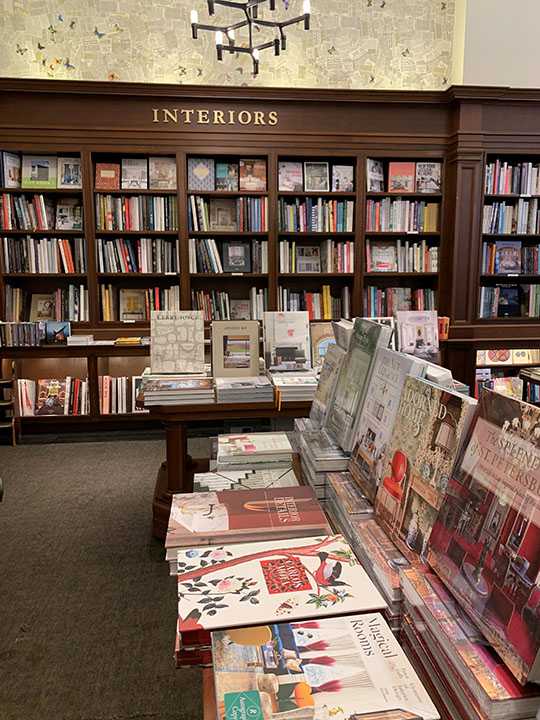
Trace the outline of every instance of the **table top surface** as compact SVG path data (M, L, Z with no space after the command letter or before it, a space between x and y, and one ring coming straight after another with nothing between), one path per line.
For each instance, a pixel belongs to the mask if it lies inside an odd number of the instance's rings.
M182 404L174 405L158 405L148 408L152 417L171 422L179 422L191 420L210 420L231 418L236 419L245 417L255 418L292 417L307 415L311 407L311 401L296 402L268 403L212 403L197 405Z

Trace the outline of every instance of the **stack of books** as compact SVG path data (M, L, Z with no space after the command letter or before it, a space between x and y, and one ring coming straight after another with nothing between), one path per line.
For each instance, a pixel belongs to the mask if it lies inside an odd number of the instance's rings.
M270 376L273 383L281 400L287 402L312 402L315 396L318 384L317 376L315 374L304 372L306 373L271 373Z
M294 469L289 468L263 469L253 469L220 471L201 473L195 473L193 487L194 492L216 492L222 490L246 490L297 487L299 483Z
M325 509L335 526L336 531L344 535L350 543L353 535L353 521L372 518L374 510L372 505L362 493L348 472L329 472L327 476Z
M138 403L143 402L144 407L163 405L194 405L209 404L215 402L213 378L207 377L197 377L186 375L180 375L170 376L165 375L161 376L144 376L139 390Z
M251 377L228 377L224 378L220 377L215 378L216 392L216 398L218 403L272 403L274 400L274 390L271 381L265 376L253 376Z
M327 472L347 470L350 457L332 438L325 430L317 430L312 432L306 431L301 432L297 437L299 443L302 468L306 480L316 492L318 498L322 500L326 499Z
M292 465L293 450L286 433L273 432L273 433L233 434L218 436L217 468L221 470L225 469L230 470L252 468L267 468L286 467Z

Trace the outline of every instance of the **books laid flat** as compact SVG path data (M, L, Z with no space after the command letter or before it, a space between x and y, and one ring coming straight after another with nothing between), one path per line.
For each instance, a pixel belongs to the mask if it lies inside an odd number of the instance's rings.
M218 403L271 403L274 401L274 388L272 382L265 376L254 376L252 377L221 377L215 378L216 392L216 398Z
M311 368L310 338L309 327L309 314L303 310L296 312L264 312L263 316L265 361L267 369L274 371L306 370Z
M214 402L213 378L165 375L160 378L148 378L143 375L138 397L142 398L144 407L148 407L156 405L194 404L206 404Z
M357 561L350 547L341 535L323 536L185 549L178 551L178 606L182 638L186 646L203 644L212 630L247 626L287 619L304 620L384 609L386 603Z
M202 311L151 311L151 365L152 373L198 373L204 371L204 323Z
M214 492L222 490L249 490L294 487L299 485L298 478L292 468L280 468L276 469L248 469L237 471L227 470L194 474L193 492Z
M350 720L378 717L409 717L417 715L425 720L434 720L440 717L430 698L384 619L378 612L305 623L286 618L278 624L270 623L240 630L220 630L212 633L212 649L218 717L228 720L245 717L267 718L338 718ZM242 714L242 709L248 707L252 714Z
M439 351L438 326L437 311L396 311L396 318L398 337L398 351L414 355L431 360L437 358Z
M346 470L349 462L349 454L344 452L332 437L324 430L317 430L313 432L303 432L300 439L302 450L302 456L307 455L313 465L319 471L339 471Z
M351 544L353 520L372 517L374 512L371 503L362 494L348 472L328 472L326 480L326 503L325 507L334 524L336 531L344 535Z
M325 355L324 362L321 369L317 389L314 396L310 413L310 419L313 423L315 428L320 428L324 426L328 407L330 406L335 390L342 362L347 352L338 345L334 344L329 347Z
M540 408L488 390L482 390L475 420L468 443L451 476L430 540L429 563L468 613L521 684L527 681L540 682L540 482Z
M461 394L447 391L422 379L408 376L405 380L393 430L388 443L383 462L383 476L378 488L375 505L376 513L404 554L414 553L426 560L429 537L441 505L452 468L467 433L476 405L476 400Z
M259 371L259 321L212 321L212 367L214 377L229 377L256 376Z
M314 374L308 373L294 374L296 373L271 373L271 379L283 401L294 401L298 402L305 401L312 401L314 397L318 384L318 379Z
M219 469L227 467L232 468L236 467L241 468L247 465L256 465L258 468L260 464L275 465L282 463L291 464L293 451L286 433L262 433L218 435L218 443L217 464Z

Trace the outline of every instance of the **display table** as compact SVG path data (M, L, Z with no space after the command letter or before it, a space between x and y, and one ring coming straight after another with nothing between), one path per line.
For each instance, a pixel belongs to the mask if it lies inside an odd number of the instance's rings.
M215 720L217 716L217 710L214 686L214 678L213 669L207 668L202 670L203 679L202 683L203 693L203 720Z
M208 470L208 464L200 461L192 461L187 452L187 428L190 423L198 423L222 421L244 421L258 419L265 419L307 417L311 408L311 402L291 402L278 404L277 401L272 403L238 403L230 404L216 403L201 405L171 405L155 406L150 408L150 417L162 421L166 434L166 462L162 464L158 473L153 502L153 536L164 540L167 529L172 494L182 492L193 492L193 473Z

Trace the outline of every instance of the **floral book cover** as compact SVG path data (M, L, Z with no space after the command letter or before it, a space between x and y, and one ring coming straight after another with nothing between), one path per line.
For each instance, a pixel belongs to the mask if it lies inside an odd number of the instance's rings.
M383 476L378 488L375 505L376 514L402 552L409 558L420 557L425 563L430 533L446 490L452 468L464 440L476 406L476 400L461 394L448 391L420 378L408 377L404 385L394 427L383 462Z
M455 468L431 536L429 552L429 563L474 620L521 684L540 681L540 408L488 390L483 390L479 402L478 413L467 445Z
M285 489L251 490L207 492L173 494L165 547L190 547L198 543L210 544L214 541L237 542L240 536L251 539L259 535L285 537L328 533L329 529L326 517L310 487L292 487Z
M225 720L279 718L287 719L338 720L421 717L425 720L436 720L439 716L427 693L384 619L378 612L307 622L288 622L238 629L229 629L212 633L212 648L218 717Z
M258 624L262 622L307 619L386 609L386 603L358 561L349 545L341 535L323 536L253 543L234 544L206 549L202 547L178 551L178 586L180 629L185 645L203 642L210 630Z

